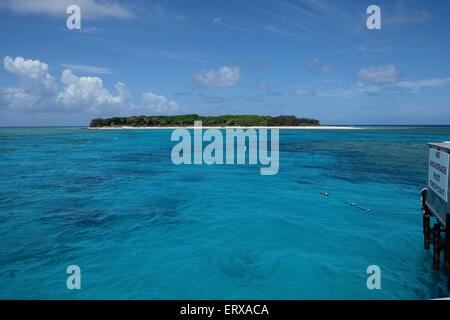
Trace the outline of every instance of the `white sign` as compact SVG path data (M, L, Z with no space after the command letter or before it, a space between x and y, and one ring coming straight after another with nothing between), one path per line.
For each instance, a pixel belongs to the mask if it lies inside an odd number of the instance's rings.
M447 203L448 201L448 188L449 166L449 154L438 150L430 147L429 152L428 187Z

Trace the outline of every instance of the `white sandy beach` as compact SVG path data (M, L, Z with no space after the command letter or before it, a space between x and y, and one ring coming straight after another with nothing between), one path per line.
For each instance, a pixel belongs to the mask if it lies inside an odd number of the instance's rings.
M201 129L251 129L269 129L292 130L360 130L361 128L350 126L303 126L271 127L263 126L241 127L236 126L234 127L222 127L202 126ZM146 130L164 130L187 129L195 129L200 127L189 126L187 127L143 127L121 126L115 127L89 127L86 129L95 130L127 130L131 129Z

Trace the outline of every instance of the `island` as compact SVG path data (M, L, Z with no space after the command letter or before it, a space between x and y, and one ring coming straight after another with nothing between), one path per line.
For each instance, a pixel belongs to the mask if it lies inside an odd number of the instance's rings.
M270 116L250 115L233 115L211 116L200 116L196 114L190 114L186 115L162 116L141 116L102 118L96 118L90 121L90 126L86 129L175 129L180 128L191 129L195 128L193 123L200 120L204 129L215 128L227 129L238 128L246 128L289 129L293 130L308 129L361 129L353 126L331 126L321 125L319 120L308 118L299 118L295 116L289 116L283 115L274 117Z
M113 127L193 127L195 121L202 121L202 125L206 127L286 127L309 126L320 126L319 120L304 118L298 118L295 116L277 116L277 117L253 115L233 115L211 116L200 116L196 114L190 114L188 115L162 116L144 116L116 117L104 119L100 118L93 119L90 123L90 128Z

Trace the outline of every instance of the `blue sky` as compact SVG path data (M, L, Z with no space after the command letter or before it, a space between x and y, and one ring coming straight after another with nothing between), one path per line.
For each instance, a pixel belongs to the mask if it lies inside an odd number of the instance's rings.
M92 118L121 115L198 113L204 115L239 114L290 115L316 118L325 124L450 124L450 45L448 38L450 31L450 1L307 0L287 1L264 0L244 1L234 0L132 1L69 0L22 1L0 0L0 59L0 126L33 125L87 125ZM366 8L373 3L381 7L381 30L368 30L366 26ZM66 7L75 3L81 8L81 31L66 28Z

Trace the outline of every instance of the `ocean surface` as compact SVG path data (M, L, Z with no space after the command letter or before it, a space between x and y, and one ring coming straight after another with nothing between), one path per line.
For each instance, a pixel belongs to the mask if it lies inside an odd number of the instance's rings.
M0 128L0 299L426 299L447 296L445 272L432 270L432 252L423 250L422 221L420 206L420 191L426 184L427 142L450 141L450 127L366 127L362 130L280 131L280 172L274 176L260 176L260 165L173 165L170 155L175 142L170 141L171 130L128 130L98 131L69 127L46 128ZM70 264L81 267L81 290L68 290L66 269ZM377 264L381 270L381 290L368 290L366 268ZM329 192L327 198L320 191Z

